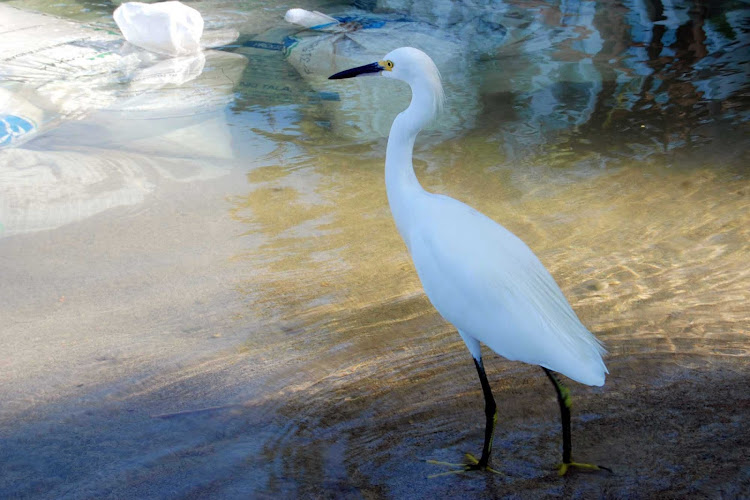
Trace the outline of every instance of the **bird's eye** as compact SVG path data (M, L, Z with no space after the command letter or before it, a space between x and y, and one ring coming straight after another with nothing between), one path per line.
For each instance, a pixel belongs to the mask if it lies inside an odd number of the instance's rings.
M384 61L379 61L380 66L386 71L392 71L394 64L391 60L382 60Z

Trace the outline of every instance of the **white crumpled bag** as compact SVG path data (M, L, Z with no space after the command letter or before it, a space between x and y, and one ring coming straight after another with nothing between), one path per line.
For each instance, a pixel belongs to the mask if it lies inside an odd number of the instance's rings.
M179 56L195 54L201 50L200 40L203 33L204 23L202 16L198 11L176 0L152 4L133 2L124 3L116 9L113 15L115 21L127 41L137 46L150 51L171 56Z

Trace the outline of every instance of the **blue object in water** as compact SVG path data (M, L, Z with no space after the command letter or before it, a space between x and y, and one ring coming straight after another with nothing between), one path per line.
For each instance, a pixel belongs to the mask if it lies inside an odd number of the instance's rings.
M284 45L282 44L270 42L253 40L245 40L240 45L245 47L249 47L267 50L276 50L280 51L284 49Z
M0 114L0 147L8 146L12 143L19 137L33 131L37 128L35 123L29 119L14 115Z

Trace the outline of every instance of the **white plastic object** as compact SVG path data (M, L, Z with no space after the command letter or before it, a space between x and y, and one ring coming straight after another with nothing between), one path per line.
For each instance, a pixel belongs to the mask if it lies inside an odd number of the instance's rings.
M204 22L200 12L175 0L152 4L147 4L139 2L130 2L124 3L117 8L113 15L114 19L126 40L132 44L150 51L171 56L181 56L195 54L201 50L200 41L203 32Z
M332 17L317 11L310 11L299 8L294 8L288 10L285 14L284 18L286 22L299 25L311 29L320 29L324 27L335 26L339 24L339 21Z

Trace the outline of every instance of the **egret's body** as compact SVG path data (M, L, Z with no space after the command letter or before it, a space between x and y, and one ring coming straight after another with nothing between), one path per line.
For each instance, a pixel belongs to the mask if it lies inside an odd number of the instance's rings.
M412 100L408 108L395 118L389 136L386 157L386 190L394 221L409 251L426 294L439 313L457 328L475 361L486 400L487 428L482 458L473 462L471 468L487 468L496 417L496 408L481 360L480 341L505 358L542 366L555 385L563 414L564 464L575 465L570 459L569 402L567 391L550 370L558 372L587 385L603 386L607 371L602 359L603 349L598 341L580 322L552 277L533 253L521 240L497 223L467 205L452 198L427 192L421 186L413 170L412 153L416 135L436 114L442 103L442 89L437 68L426 54L414 48L399 48L388 54L386 60L339 73L331 78L343 78L375 73L405 81L412 87Z
M600 386L604 383L605 369L601 357L601 347L580 322L550 275L535 256L522 241L490 219L459 202L447 197L427 195L418 203L413 203L416 214L430 214L436 218L419 225L405 238L426 294L441 315L458 329L474 357L480 356L478 341L505 358L542 366L561 373L581 383Z

